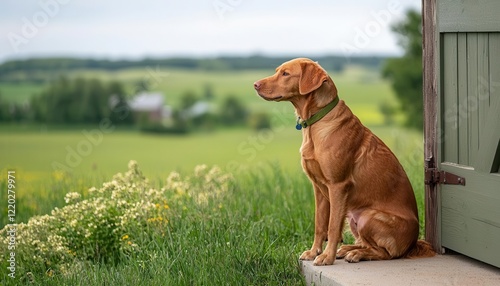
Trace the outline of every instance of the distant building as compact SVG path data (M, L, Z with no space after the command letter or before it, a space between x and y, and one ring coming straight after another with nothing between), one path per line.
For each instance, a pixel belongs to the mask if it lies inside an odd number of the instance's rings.
M187 109L183 111L183 115L186 119L198 117L209 113L213 109L211 105L207 102L201 101L199 101Z
M162 120L171 116L171 108L165 105L165 101L163 93L152 93L144 92L139 94L138 94L128 102L130 108L134 115L135 119L141 122L147 121L150 122L162 122Z

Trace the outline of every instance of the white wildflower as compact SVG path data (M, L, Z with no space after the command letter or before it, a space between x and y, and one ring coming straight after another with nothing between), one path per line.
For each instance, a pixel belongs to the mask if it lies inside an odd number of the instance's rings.
M81 195L79 193L75 192L69 192L71 193L67 193L65 197L65 202L68 203L75 202L80 199Z
M133 160L130 160L128 164L128 168L131 169L135 169L133 170L137 169L138 165L137 161Z
M203 164L199 165L197 165L194 170L195 175L196 177L200 177L204 175L206 170L207 170L207 165Z

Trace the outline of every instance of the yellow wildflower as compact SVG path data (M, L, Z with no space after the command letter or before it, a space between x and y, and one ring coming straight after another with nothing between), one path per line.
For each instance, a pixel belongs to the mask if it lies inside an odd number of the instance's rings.
M59 170L52 172L52 175L54 179L54 180L58 182L63 180L65 176L65 173L63 171Z

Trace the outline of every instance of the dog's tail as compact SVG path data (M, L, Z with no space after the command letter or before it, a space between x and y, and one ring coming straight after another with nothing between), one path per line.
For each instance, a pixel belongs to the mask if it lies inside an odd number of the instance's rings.
M436 254L431 245L427 242L423 240L418 240L415 245L404 257L407 258L414 258L431 257L435 255Z

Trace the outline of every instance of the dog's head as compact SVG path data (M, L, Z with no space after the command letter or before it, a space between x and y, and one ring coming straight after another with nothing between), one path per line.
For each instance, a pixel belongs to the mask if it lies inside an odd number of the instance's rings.
M330 95L335 97L337 93L335 86L325 70L317 63L306 58L297 58L284 63L277 68L275 74L257 81L253 85L259 96L268 101L292 101L310 94L322 88L326 84L325 88L327 88Z

